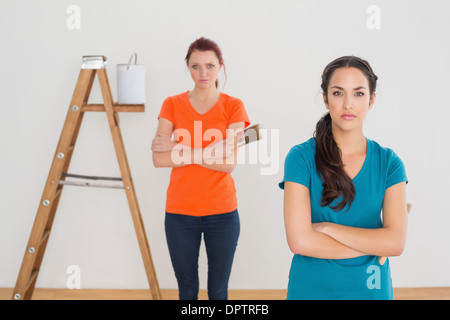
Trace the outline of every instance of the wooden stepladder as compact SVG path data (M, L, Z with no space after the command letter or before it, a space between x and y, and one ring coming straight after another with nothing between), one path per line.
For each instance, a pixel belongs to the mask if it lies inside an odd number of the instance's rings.
M98 180L114 180L123 182L118 186L125 190L131 213L153 300L158 300L162 298L144 226L139 207L119 125L118 112L144 112L144 104L134 105L114 104L105 67L107 59L103 56L84 56L79 76L62 131L44 189L26 249L12 298L13 300L31 299L42 261L63 187L68 184L67 177L80 177ZM77 175L72 175L67 173L84 114L89 111L101 111L106 112L121 173L121 178L89 177ZM104 102L104 104L87 104L96 73L98 77ZM93 184L88 186L102 186Z

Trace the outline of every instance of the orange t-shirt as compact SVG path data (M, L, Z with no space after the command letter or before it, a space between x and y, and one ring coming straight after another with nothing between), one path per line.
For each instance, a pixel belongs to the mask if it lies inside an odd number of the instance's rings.
M231 212L237 208L237 201L235 185L231 174L205 168L196 164L192 164L172 169L169 186L167 191L166 212L196 216L203 216ZM164 118L174 123L174 130L183 129L189 132L191 139L189 147L194 148L205 148L215 140L203 135L208 129L212 129L209 133L219 130L224 140L226 136L226 130L231 123L244 122L246 128L250 123L248 116L242 101L221 92L218 102L204 114L200 114L194 109L189 100L188 92L169 97L164 101L158 118ZM189 140L183 137L181 143L188 144Z

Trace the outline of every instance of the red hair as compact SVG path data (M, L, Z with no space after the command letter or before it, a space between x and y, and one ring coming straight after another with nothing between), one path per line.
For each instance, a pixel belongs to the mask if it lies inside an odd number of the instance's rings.
M224 60L223 62L222 52L219 46L213 41L209 39L202 37L192 42L188 49L187 56L186 54L185 60L187 65L189 64L189 60L191 55L195 50L202 51L213 51L216 55L219 61L220 65L224 66ZM216 80L216 89L218 86L218 80Z

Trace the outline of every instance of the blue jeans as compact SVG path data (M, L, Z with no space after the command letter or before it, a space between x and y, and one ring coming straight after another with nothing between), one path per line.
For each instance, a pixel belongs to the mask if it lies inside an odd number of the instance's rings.
M199 288L198 265L199 252L202 234L204 238L208 262L208 279L207 284L209 300L227 300L228 296L228 283L236 247L240 231L240 225L238 212L237 209L232 212L199 217L179 214L166 213L165 222L165 228L167 241L171 259L175 274L178 284L180 300L197 300Z

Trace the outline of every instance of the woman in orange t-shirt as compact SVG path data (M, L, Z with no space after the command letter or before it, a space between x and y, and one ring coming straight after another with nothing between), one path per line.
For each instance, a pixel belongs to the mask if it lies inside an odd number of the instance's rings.
M228 282L240 230L235 184L231 174L238 160L234 140L241 137L243 129L250 124L249 119L242 101L219 91L217 78L219 72L224 65L221 50L214 41L200 37L190 45L186 58L186 62L195 85L194 89L165 99L158 117L158 126L156 135L152 142L153 160L155 167L173 167L167 192L165 224L166 236L171 259L178 285L180 300L197 300L199 287L198 270L198 259L202 233L204 238L208 261L208 295L211 300L226 300L228 296Z

